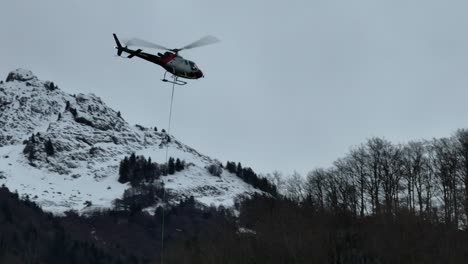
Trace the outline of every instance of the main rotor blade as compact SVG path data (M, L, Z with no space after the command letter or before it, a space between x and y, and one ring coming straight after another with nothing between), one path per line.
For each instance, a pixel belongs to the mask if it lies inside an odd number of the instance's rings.
M180 49L181 50L186 49L190 49L207 45L213 44L219 42L220 40L213 36L208 35L192 43L187 45Z
M165 50L169 50L169 49L165 47L158 44L152 43L148 41L136 38L134 38L126 42L126 45L131 46L137 46L150 48L157 49Z

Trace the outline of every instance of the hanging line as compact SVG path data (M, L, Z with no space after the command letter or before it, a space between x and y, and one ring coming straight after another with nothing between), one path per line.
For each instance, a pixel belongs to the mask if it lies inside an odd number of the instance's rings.
M165 157L166 163L166 174L168 174L168 154L170 138L170 132L172 116L172 110L174 95L176 80L177 78L174 74L173 78L174 82L173 82L171 98L169 117L166 138L166 153ZM162 215L161 242L161 264L165 263L164 262L164 241L165 221L165 214L164 209L166 193L166 189L164 185L163 187L162 209Z

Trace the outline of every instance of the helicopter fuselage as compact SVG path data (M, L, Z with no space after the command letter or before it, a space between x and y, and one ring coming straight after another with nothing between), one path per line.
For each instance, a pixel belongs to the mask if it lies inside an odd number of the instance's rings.
M126 47L117 47L119 53L124 52L129 53L128 58L138 57L140 58L159 65L172 74L176 76L188 79L198 79L204 76L201 70L197 67L195 63L180 56L174 53L170 52L165 52L164 54L158 53L157 55L144 52L141 49L135 50L130 49Z

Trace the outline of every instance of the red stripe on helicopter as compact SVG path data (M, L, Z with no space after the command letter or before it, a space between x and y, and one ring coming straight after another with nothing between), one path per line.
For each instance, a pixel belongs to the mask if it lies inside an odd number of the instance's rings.
M172 54L170 55L162 61L163 66L164 65L171 61L172 60L176 57L178 56L174 54Z

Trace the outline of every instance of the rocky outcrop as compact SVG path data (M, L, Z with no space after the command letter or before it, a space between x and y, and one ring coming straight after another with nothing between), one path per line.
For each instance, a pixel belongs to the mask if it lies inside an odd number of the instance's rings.
M0 176L0 184L5 184L11 189L35 198L38 203L52 210L62 212L68 209L81 209L86 201L91 201L95 205L109 207L113 205L113 200L120 197L127 186L117 182L119 162L125 157L133 153L146 156L159 163L165 163L166 146L170 148L170 156L186 161L189 168L172 176L163 177L164 184L175 197L183 198L192 196L206 204L214 204L232 205L236 195L253 192L253 188L235 176L222 169L213 177L206 168L215 161L164 133L138 125L134 126L126 122L119 113L106 105L101 98L93 94L84 94L70 95L60 89L53 82L40 80L29 71L19 69L9 73L5 83L0 83Z

